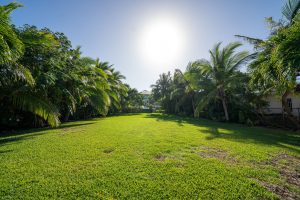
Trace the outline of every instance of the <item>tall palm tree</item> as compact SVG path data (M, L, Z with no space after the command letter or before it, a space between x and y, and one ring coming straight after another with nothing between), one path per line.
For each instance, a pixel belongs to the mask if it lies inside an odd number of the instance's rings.
M196 117L196 111L195 113L196 108L195 101L196 100L195 97L197 93L197 85L193 84L193 80L191 80L191 75L188 70L184 73L179 69L176 69L174 73L174 88L171 94L171 97L175 96L179 99L177 107L181 104L187 99L191 99L190 100L192 106L193 116Z
M112 110L113 108L116 112L117 111L121 109L121 100L123 96L124 98L127 94L128 89L126 85L122 83L122 80L125 79L125 76L121 75L122 74L118 71L116 71L113 69L110 70L110 75L108 75L108 80L110 87L109 92L108 90L109 97L110 95Z
M194 65L206 77L205 82L202 82L207 93L206 96L202 97L197 106L197 112L203 109L210 101L214 99L218 99L221 101L226 121L230 121L229 120L227 92L231 86L235 84L240 84L236 81L238 80L237 72L240 67L248 61L251 57L247 51L235 52L237 48L241 46L241 43L235 42L229 44L222 49L221 48L221 43L217 43L212 50L209 51L210 55L210 61L203 59L195 62Z
M95 60L84 57L84 58L81 59L82 63L81 64L84 69L82 72L80 88L81 95L80 93L81 99L83 104L88 104L94 108L99 114L103 115L107 115L108 109L111 104L111 102L107 91L109 90L108 77L107 73L103 70L96 64L95 65Z
M171 87L172 85L172 80L170 72L166 73L164 73L160 75L159 74L159 78L156 82L156 84L151 85L153 93L154 93L154 98L157 100L159 100L167 98L169 96Z
M126 78L120 72L115 70L113 67L113 65L111 65L107 62L102 62L98 59L96 59L96 63L95 66L105 72L107 76L107 82L109 86L109 87L106 91L110 99L111 105L111 109L116 111L121 109L121 99L127 95L128 87L124 84L121 82Z
M157 80L155 84L151 85L153 97L154 100L159 102L161 105L166 111L167 112L172 112L173 110L173 108L172 103L170 98L172 90L173 82L170 71L169 73L164 73L159 75L159 79Z

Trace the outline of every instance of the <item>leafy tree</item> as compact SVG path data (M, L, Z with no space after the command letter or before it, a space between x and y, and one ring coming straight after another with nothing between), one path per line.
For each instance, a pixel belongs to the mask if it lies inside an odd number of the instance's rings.
M140 94L137 89L133 88L129 88L131 87L128 85L125 86L129 89L128 90L127 95L122 97L121 100L121 111L126 113L133 112L140 112L143 105L143 95Z
M174 82L173 87L173 91L171 94L171 98L175 98L176 99L175 112L183 112L188 115L192 114L195 118L196 114L195 112L196 108L196 103L197 85L193 84L192 80L190 80L190 76L191 74L187 72L185 73L178 69L176 69L174 73L174 79L173 77Z
M216 44L212 50L210 50L210 61L204 59L197 61L194 63L199 69L207 78L205 84L206 91L209 91L207 95L202 97L197 106L198 111L202 110L212 99L218 99L221 101L226 121L229 121L228 104L227 106L228 101L227 94L231 87L239 83L239 77L237 72L240 67L248 61L251 57L248 52L244 51L236 53L236 49L242 45L237 42L229 44L222 49L220 49L221 43Z

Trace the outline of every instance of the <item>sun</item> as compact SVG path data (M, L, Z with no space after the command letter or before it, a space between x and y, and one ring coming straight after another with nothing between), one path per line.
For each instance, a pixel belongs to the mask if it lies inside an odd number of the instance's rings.
M180 26L175 20L171 18L162 17L153 20L146 24L141 34L140 41L140 47L143 58L152 63L157 64L168 64L178 59L183 50L185 41L184 42L185 37L183 33L183 29Z

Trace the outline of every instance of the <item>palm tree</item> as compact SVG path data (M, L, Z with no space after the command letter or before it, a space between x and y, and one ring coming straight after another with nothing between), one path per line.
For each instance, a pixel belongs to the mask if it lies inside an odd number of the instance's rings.
M109 90L108 76L106 72L99 67L99 66L95 64L95 60L88 58L84 57L82 58L81 59L81 67L83 68L80 80L81 82L79 85L80 97L82 106L83 105L89 105L96 110L99 114L103 115L107 115L108 109L111 104L111 102L107 91Z
M5 6L0 6L0 76L0 102L4 103L7 106L12 106L16 110L28 111L40 117L46 121L52 126L57 126L59 123L59 115L57 109L48 101L38 96L34 92L35 81L29 69L20 64L17 60L24 54L24 45L22 41L16 33L13 28L10 21L10 15L12 11L21 6L20 4L15 3L11 3Z
M193 116L196 117L196 111L195 113L196 108L195 101L195 97L197 93L197 85L193 84L193 82L190 75L191 75L188 70L184 74L181 70L177 69L176 69L174 73L174 84L174 88L171 94L171 98L177 97L175 98L179 99L176 106L176 110L182 104L184 104L186 100L190 100L190 101L192 108Z
M289 108L287 99L289 95L293 94L297 85L296 78L299 74L300 70L300 61L299 54L300 50L299 46L300 38L300 19L298 19L292 24L285 28L278 31L277 34L272 36L267 40L263 43L264 47L259 53L257 57L251 65L250 64L249 71L251 72L252 76L251 84L257 88L261 88L266 91L274 93L280 96L281 98L283 113L296 129L300 129L299 121L298 121L293 117L292 110Z
M4 6L0 6L0 86L8 85L19 80L24 81L32 85L34 81L29 70L16 62L24 52L24 45L15 32L11 24L10 17L11 12L19 7L23 6L22 5L14 2Z
M159 74L159 79L157 80L155 84L151 85L153 97L154 100L160 102L162 107L164 108L166 112L173 112L173 102L171 102L171 94L173 85L173 81L170 72L166 73L164 73L160 75Z
M258 55L255 60L250 66L249 71L251 72L252 82L252 87L258 88L266 94L271 92L275 92L281 96L283 111L287 114L287 118L299 129L300 127L298 122L293 118L290 110L287 104L287 96L293 92L296 84L296 78L300 70L298 43L299 45L299 26L300 20L299 16L300 4L300 0L287 0L282 8L282 13L284 20L277 22L273 21L271 17L266 20L270 24L271 30L271 34L267 40L262 40L244 36L237 36L255 45L254 46Z
M10 15L12 11L21 6L20 4L14 2L4 6L0 6L0 64L5 64L10 63L15 61L22 55L23 51L23 44L22 42L14 31L10 21Z
M111 110L117 111L121 109L121 101L122 97L127 97L128 87L121 81L125 79L125 77L120 72L115 70L112 65L111 65L107 62L102 62L101 63L99 59L96 59L95 66L105 72L107 76L107 82L109 86L109 87L106 91L110 98L111 106Z
M113 68L111 71L111 76L109 76L108 80L110 84L109 96L110 96L112 104L116 110L120 110L121 108L121 98L127 96L128 89L126 85L122 83L122 80L125 79L125 75L124 77L119 71L115 71Z
M206 77L204 82L202 81L203 86L207 92L206 96L202 97L197 106L197 112L203 109L210 101L214 99L218 99L221 101L226 121L229 121L229 116L227 102L227 92L233 84L238 84L237 79L238 79L237 72L240 67L248 61L251 57L247 51L244 51L236 53L235 50L242 45L241 43L235 42L229 44L222 49L220 49L222 43L217 43L212 50L209 51L210 55L210 61L203 59L197 61L193 63L194 67L198 68L201 73Z
M171 85L172 87L172 80L170 72L166 73L164 73L160 75L158 81L157 79L156 84L151 85L154 94L154 98L158 100L164 99L168 97L170 93Z

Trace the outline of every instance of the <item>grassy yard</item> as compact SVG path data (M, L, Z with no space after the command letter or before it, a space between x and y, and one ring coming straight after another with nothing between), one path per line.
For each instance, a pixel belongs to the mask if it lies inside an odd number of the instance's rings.
M57 129L45 129L14 135L8 133L0 135L0 199L269 199L286 198L295 199L300 198L300 135L295 133L261 128L250 128L240 125L219 123L215 122L155 114L139 114L133 115L111 117L86 121L68 123Z

